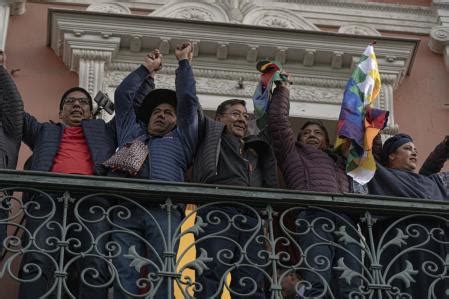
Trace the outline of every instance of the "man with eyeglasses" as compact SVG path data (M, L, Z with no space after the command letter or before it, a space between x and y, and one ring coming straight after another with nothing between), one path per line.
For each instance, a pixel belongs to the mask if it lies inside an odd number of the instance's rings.
M213 260L206 262L207 267L200 276L197 272L196 280L202 288L196 292L195 298L219 298L226 278L227 270L231 272L231 281L230 290L232 298L265 298L263 289L264 277L263 271L266 260L260 255L265 248L263 237L262 222L257 210L247 208L243 205L230 203L217 205L206 205L199 208L197 214L198 220L206 223L196 240L197 256L206 255ZM262 139L256 136L246 136L248 128L249 117L244 100L232 99L223 102L217 107L215 120L205 117L201 118L200 137L202 141L199 146L193 166L193 181L199 183L248 187L269 187L273 188L277 186L276 162L270 145Z
M82 256L78 260L80 283L69 290L77 298L93 298L100 299L107 298L107 287L91 287L87 284L99 286L108 282L109 271L106 260L103 256L106 239L93 240L101 233L107 231L109 227L99 210L89 210L93 205L105 208L108 206L106 199L94 197L89 199L89 205L80 205L77 211L84 220L85 227L74 227L63 232L61 225L63 218L63 203L57 199L63 197L60 193L29 192L24 204L26 211L26 229L22 231L24 239L22 246L26 248L21 264L19 276L22 281L19 291L19 298L34 298L56 295L56 270L70 272L66 282L70 284L76 271L75 266L65 269L55 269L55 264L59 261L61 246L58 242L65 233L74 238L68 244L66 249L76 253L83 253L97 257ZM114 122L107 123L99 119L93 119L93 105L90 93L80 87L73 87L66 91L61 98L59 108L60 123L48 122L41 123L28 113L21 112L20 105L7 112L11 114L22 113L23 123L22 141L29 146L33 152L30 162L30 170L69 174L90 175L105 175L105 170L99 165L114 153L116 147ZM1 76L1 86L14 85L13 80L8 76ZM69 208L67 223L78 222L73 210ZM78 199L86 194L71 194L72 198ZM4 129L12 131L17 128L8 129L6 125ZM90 269L85 274L81 271L85 269ZM75 240L79 240L79 245Z

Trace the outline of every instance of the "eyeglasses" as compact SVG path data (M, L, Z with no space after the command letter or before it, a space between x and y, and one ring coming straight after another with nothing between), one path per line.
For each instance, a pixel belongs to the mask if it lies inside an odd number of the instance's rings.
M235 111L234 112L222 113L224 115L228 114L229 115L234 119L237 119L242 118L247 121L251 119L251 115L247 113L243 113Z
M77 98L75 97L68 97L66 98L65 98L63 103L64 105L68 105L73 106L78 100L79 104L84 106L86 105L90 105L90 100L86 97Z

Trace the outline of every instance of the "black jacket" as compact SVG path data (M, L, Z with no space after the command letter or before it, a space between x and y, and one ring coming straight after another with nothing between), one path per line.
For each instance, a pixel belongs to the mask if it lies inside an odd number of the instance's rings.
M0 168L16 169L18 155L22 136L23 112L23 102L14 82L5 68L0 65Z
M198 183L207 183L209 179L217 173L217 169L221 146L221 138L225 131L225 126L223 123L215 121L205 116L200 123L200 141L196 155L194 160L192 176L192 181ZM263 187L274 188L278 187L277 178L277 167L274 153L270 145L265 141L257 136L249 136L244 139L246 149L247 148L251 148L256 151L259 157L260 167L262 168L263 178Z

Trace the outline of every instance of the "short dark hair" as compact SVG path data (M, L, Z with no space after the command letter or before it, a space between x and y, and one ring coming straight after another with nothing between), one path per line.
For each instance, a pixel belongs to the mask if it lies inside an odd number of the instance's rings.
M90 110L93 111L93 107L92 98L88 91L81 87L73 87L69 89L62 95L59 106L59 111L63 110L63 107L65 99L70 93L78 91L84 93L88 99L89 101Z
M240 104L244 106L246 110L246 103L244 100L236 99L228 99L230 100L226 100L219 104L219 105L216 110L215 115L215 119L216 119L218 115L223 115L228 108L235 105Z
M306 122L301 128L297 136L297 140L299 140L303 133L304 129L310 125L315 125L319 126L322 131L324 132L326 145L327 147L331 144L330 143L328 132L326 128L322 122L318 120L308 120L310 121L306 121Z

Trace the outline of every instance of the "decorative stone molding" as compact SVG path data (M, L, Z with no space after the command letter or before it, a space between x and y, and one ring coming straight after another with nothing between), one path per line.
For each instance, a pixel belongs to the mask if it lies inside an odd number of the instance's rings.
M343 25L339 28L338 33L350 34L355 35L360 35L377 36L381 36L381 33L375 29L368 25L362 24L346 24L344 25Z
M434 27L433 27L430 33L429 48L434 52L439 54L443 54L444 50L447 45L449 45L449 26L436 26Z
M446 25L442 26L435 26L432 30L430 35L430 39L428 44L430 49L434 52L439 54L443 54L445 66L447 71L449 71L449 25Z
M175 45L187 39L194 40L195 46L194 70L199 98L204 107L216 108L217 101L232 97L246 99L251 99L260 74L255 70L255 62L262 57L275 58L284 63L284 68L292 74L294 83L291 94L293 116L333 119L337 118L345 85L351 73L351 63L357 60L371 39L367 37L316 31L309 31L206 22L190 20L155 18L147 16L119 15L108 15L103 13L49 9L49 44L71 69L79 72L80 84L94 94L100 89L108 92L111 97L115 88L129 71L134 70L143 60L149 47L160 47L164 54L164 68L158 73L157 80L158 87L174 88L174 77L177 61L173 56ZM419 40L389 38L379 36L376 50L383 84L390 84L393 90L409 72ZM243 88L237 88L239 79L244 81ZM387 102L380 104L387 106L394 101Z
M184 1L180 2L174 2L167 4L160 8L149 14L151 16L155 16L175 18L195 20L215 22L230 22L229 16L225 10L221 6L214 4L201 2Z
M105 74L105 66L110 63L113 56L118 49L120 44L120 38L114 37L109 37L105 38L104 35L100 36L84 35L69 33L64 33L64 45L62 55L63 61L71 70L79 73L79 85L87 90L91 95L95 96L98 91L103 89L103 81Z
M244 18L242 22L244 24L281 28L298 29L319 31L320 29L312 23L301 16L300 13L294 13L288 10L279 8L274 10L269 8L260 7L251 10Z
M11 0L10 3L10 15L15 16L24 14L26 10L26 0Z
M432 3L432 7L438 9L449 9L449 1L447 0L433 0Z
M381 3L369 2L365 0L362 1L358 0L274 0L273 2L281 3L285 3L291 5L298 4L307 6L310 5L314 5L324 7L331 7L347 9L351 9L364 10L366 15L373 12L380 12L384 14L387 12L390 13L410 13L420 15L433 15L432 9L423 6L396 4ZM447 0L442 0L443 2Z
M142 0L138 1L123 1L118 3L130 8L155 11L155 16L163 16L172 17L171 10L185 2L185 6L199 7L194 11L188 12L188 18L207 20L210 10L218 10L227 17L229 23L242 23L243 18L253 9L261 8L269 11L286 10L295 15L305 18L308 22L317 26L326 26L339 27L343 23L351 22L368 25L379 31L385 30L390 31L424 34L428 34L432 27L439 24L438 16L435 11L447 9L448 5L445 0L438 1L434 0L432 7L384 3L375 3L364 0L248 0L187 0L164 1L158 0ZM33 2L60 3L95 4L97 0L33 0ZM223 22L223 17L211 20ZM183 9L177 11L182 14Z
M94 3L88 6L86 10L89 11L101 12L105 13L118 14L131 14L131 10L126 6L124 4L118 3L108 2L105 2L101 3Z

